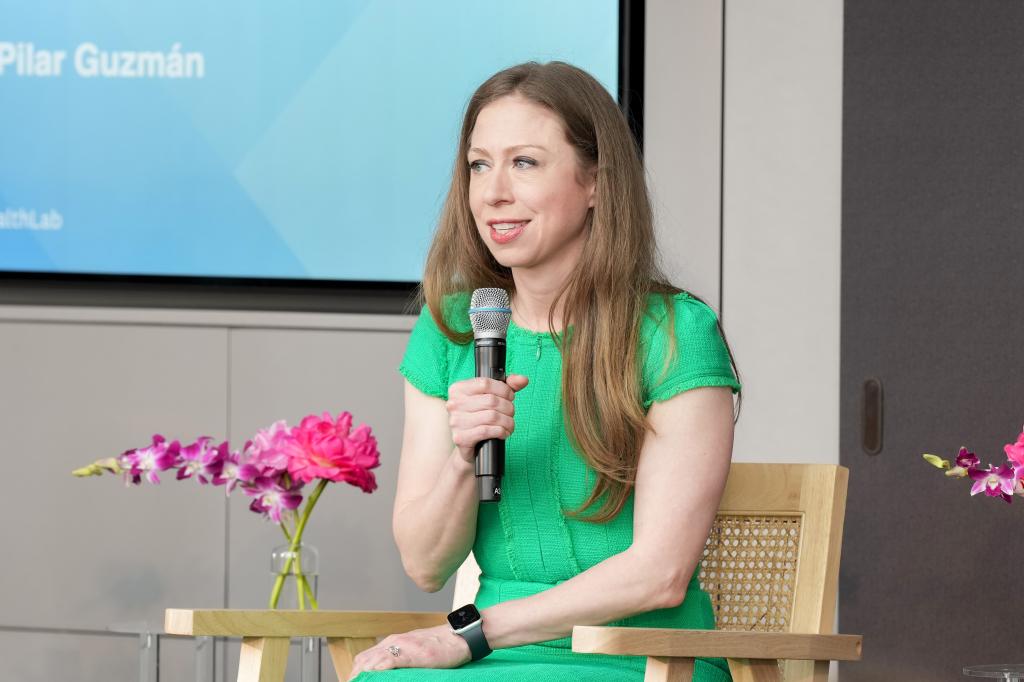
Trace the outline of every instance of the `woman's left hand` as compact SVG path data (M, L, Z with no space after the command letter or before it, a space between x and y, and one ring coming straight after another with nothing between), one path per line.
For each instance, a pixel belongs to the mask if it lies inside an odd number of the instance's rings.
M409 667L446 669L458 667L470 661L471 655L468 644L447 625L440 625L434 627L414 630L406 633L390 635L374 646L360 653L355 657L349 682L364 671L375 671ZM397 647L399 655L395 656L388 647Z

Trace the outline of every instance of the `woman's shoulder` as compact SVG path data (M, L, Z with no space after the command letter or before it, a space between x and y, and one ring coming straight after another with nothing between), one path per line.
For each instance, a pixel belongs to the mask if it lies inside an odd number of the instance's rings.
M724 339L716 313L709 305L690 293L683 291L673 294L655 294L649 303L648 312L641 327L642 369L645 408L655 401L665 400L682 391L702 386L730 386L737 393L741 388L732 367L731 355Z
M428 305L423 305L413 327L399 371L418 389L427 395L447 399L447 393L451 380L450 373L452 364L459 358L464 356L471 344L460 346L442 331ZM456 293L442 297L440 304L442 319L449 328L460 333L470 329L468 322L468 308L469 296Z
M685 333L691 330L695 331L707 328L709 324L717 326L717 314L709 305L689 292L684 290L674 293L664 293L656 292L648 295L647 304L641 323L641 339L651 339L659 329L669 331L667 327L670 310L674 319L672 326L675 334Z
M433 312L428 304L424 304L421 309L418 324L428 328L438 334L442 334L437 322L439 317L448 328L458 333L465 333L472 330L468 315L469 304L471 296L470 292L454 292L442 296L440 303L440 310Z

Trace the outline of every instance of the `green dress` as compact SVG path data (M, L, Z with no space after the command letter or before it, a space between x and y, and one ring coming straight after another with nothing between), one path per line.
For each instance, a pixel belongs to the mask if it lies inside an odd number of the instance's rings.
M526 330L512 323L507 331L507 372L528 376L529 384L516 395L516 428L506 444L506 464L501 503L480 505L473 551L482 572L475 605L481 610L500 602L531 596L567 580L632 545L633 499L632 494L620 514L607 524L595 524L564 517L562 510L578 508L594 485L595 474L570 445L562 415L561 386L562 358L550 334ZM661 296L653 296L641 330L643 366L644 407L697 386L728 386L740 390L712 310L683 292L671 298L675 311L674 333L678 344L674 363L665 368L668 345L666 311ZM489 657L451 670L413 668L361 673L358 682L413 680L436 681L502 681L527 679L574 682L616 680L640 681L644 678L645 657L572 653L570 637L495 651ZM439 330L425 307L415 325L399 371L422 393L446 399L450 384L474 376L473 344L460 345L450 342ZM682 604L625 618L608 625L712 629L716 626L709 597L700 588L695 571ZM694 679L703 682L729 682L731 678L723 658L697 659ZM445 304L445 317L456 330L469 329L467 313L469 294L449 297Z

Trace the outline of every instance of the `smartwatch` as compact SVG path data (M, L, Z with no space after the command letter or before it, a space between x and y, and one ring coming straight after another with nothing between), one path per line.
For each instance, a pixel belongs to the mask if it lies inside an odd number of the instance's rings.
M468 604L449 613L447 619L454 632L465 640L469 646L473 662L488 656L492 651L486 640L482 630L482 616L474 604Z

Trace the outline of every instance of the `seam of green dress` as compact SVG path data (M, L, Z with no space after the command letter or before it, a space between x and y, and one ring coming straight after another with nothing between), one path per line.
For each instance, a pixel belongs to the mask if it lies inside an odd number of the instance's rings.
M506 512L507 504L498 501L498 515L502 525L503 534L505 538L505 545L506 555L513 577L520 582L524 580L520 567L518 554L515 547L513 529L511 520Z
M562 505L562 488L561 483L558 479L557 459L552 451L548 464L548 474L551 478L551 491L552 502L558 515L558 530L568 550L569 569L573 578L581 573L580 562L575 554L575 546L572 542L572 536L565 522L565 509ZM557 432L553 436L554 441L551 446L557 450L559 438Z
M543 534L537 514L538 496L535 497L533 488L534 483L531 479L531 473L530 464L524 466L523 476L530 507L530 514L532 519L533 531L537 539L537 551L540 567L539 573L542 577L538 578L547 583L551 579L549 566L545 554L545 544L543 538Z
M644 408L649 408L653 402L661 402L687 390L695 388L713 386L726 386L732 388L734 394L740 390L742 385L733 377L718 373L700 375L688 377L683 380L673 382L659 386L657 391L650 394L643 402Z
M447 392L439 389L436 389L431 381L417 371L412 368L408 364L404 363L398 367L399 373L409 380L412 385L425 394L430 396L447 399Z
M569 568L573 577L581 573L574 543L568 528L564 512L564 502L562 498L560 482L558 472L557 463L560 458L555 455L561 455L561 434L557 428L552 432L552 441L550 445L548 473L550 478L553 500L558 516L560 534L568 550ZM560 415L562 411L562 404L560 400L557 407ZM562 423L563 431L566 427L563 419L559 417Z

